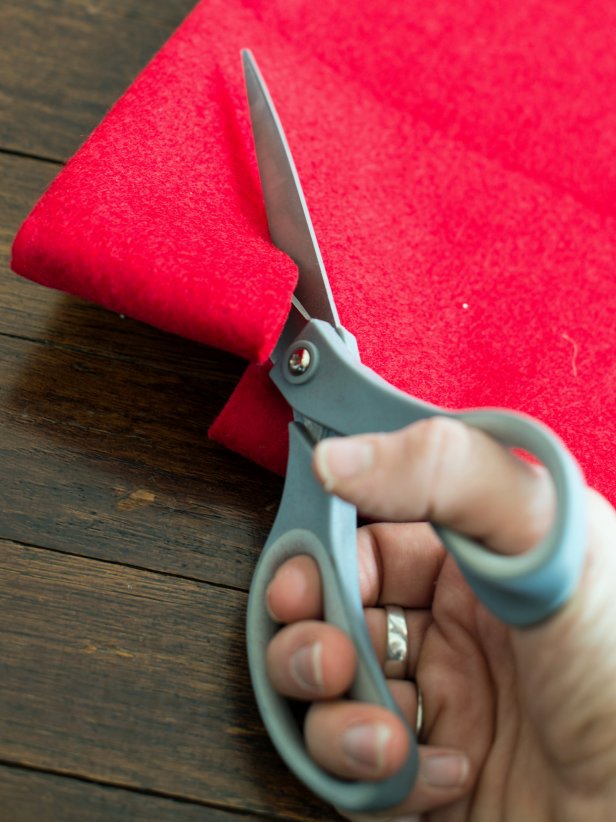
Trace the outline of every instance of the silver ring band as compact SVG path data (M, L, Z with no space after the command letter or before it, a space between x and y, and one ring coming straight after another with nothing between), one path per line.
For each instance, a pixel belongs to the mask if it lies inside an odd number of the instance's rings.
M408 665L409 651L408 632L404 610L398 606L385 606L387 626L387 653L384 668L385 676L390 679L405 679L409 676ZM415 736L419 741L423 728L423 694L417 682L415 682L417 695L417 707L415 727Z
M415 730L415 735L417 740L419 741L422 733L423 727L423 697L421 689L419 687L418 683L414 683L416 684L417 698L417 708Z
M408 676L408 659L409 653L407 625L403 609L398 606L385 606L387 626L387 649L384 670L386 678L403 679Z

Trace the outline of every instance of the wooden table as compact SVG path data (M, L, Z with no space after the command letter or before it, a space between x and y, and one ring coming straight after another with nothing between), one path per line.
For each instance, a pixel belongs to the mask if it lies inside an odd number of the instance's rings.
M336 815L315 800L287 772L270 745L253 704L244 651L244 611L251 572L274 516L282 487L279 479L208 441L206 431L236 383L245 365L229 355L162 333L98 307L25 281L8 271L10 245L17 228L47 184L194 4L192 0L1 0L0 5L0 239L2 257L0 328L0 818L5 822L89 822L127 820L190 822L194 820L333 819Z

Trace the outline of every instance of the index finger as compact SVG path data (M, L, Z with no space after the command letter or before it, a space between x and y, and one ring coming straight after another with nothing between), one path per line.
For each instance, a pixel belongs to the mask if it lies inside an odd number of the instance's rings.
M360 586L363 606L395 604L403 608L416 609L431 608L436 582L446 556L446 552L433 529L426 523L376 523L359 528L358 535Z
M446 555L433 529L425 523L379 523L359 528L357 536L360 591L363 605L368 607L385 604L396 604L404 608L421 609L431 607L436 581ZM322 592L320 575L316 562L309 556L299 556L286 561L277 571L267 590L267 602L270 612L278 621L287 623L305 619L317 619L322 617Z

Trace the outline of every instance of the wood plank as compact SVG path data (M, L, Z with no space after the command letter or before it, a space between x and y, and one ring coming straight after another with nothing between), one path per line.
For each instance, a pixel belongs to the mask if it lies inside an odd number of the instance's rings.
M0 335L0 457L3 467L0 484L3 512L1 536L20 542L106 559L245 589L278 507L282 480L207 440L207 429L230 387L228 374L220 372L218 359L209 360L210 349L203 349L202 375L180 375L155 367L155 355L146 369L140 363L122 362Z
M332 819L335 814L312 798L282 766L265 735L255 709L246 670L244 643L245 588L278 503L282 481L208 442L204 434L244 368L237 359L157 331L84 302L47 290L11 275L6 264L14 232L44 188L193 5L194 0L143 3L139 0L33 0L4 4L0 29L0 318L0 497L4 500L0 544L0 795L11 822L31 820L201 819L228 822L235 818ZM40 162L23 157L28 154L54 161Z
M61 160L70 156L195 4L194 0L174 0L168 3L143 3L138 0L60 0L31 0L27 3L14 2L3 5L0 37L0 148Z
M0 667L2 690L0 705L0 761L80 777L89 780L209 804L219 808L299 819L331 819L333 814L310 796L283 767L264 734L253 701L246 666L244 643L245 594L191 581L3 542L0 546Z
M152 796L46 773L0 765L0 795L2 799L3 818L10 822L101 822L204 822L254 822L273 817L242 813L238 814L190 802Z
M10 255L10 245L21 223L44 190L62 167L59 163L50 163L8 155L0 154L0 177L2 181L0 188L0 255L2 259L2 266L8 270L8 263Z

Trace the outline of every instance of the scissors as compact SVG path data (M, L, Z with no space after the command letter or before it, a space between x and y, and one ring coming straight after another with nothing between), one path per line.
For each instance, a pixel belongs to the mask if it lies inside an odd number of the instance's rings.
M274 690L266 674L266 647L278 628L266 609L266 591L279 566L294 555L309 555L317 562L322 580L325 620L343 629L353 640L359 663L349 698L377 703L402 716L390 693L367 632L359 590L356 545L357 511L352 505L323 490L315 478L311 466L313 446L324 437L393 431L430 416L455 417L493 437L505 446L534 454L550 472L556 493L556 517L550 533L528 553L515 556L496 555L461 534L434 524L445 547L455 558L469 585L487 608L506 624L518 627L532 626L547 618L568 599L581 573L585 527L584 482L577 464L554 433L533 419L513 412L489 409L455 412L430 405L396 389L360 362L356 340L341 324L292 156L270 95L250 50L243 50L242 59L256 152L271 241L297 263L299 278L286 323L272 355L271 379L294 411L289 428L289 453L285 484L279 510L252 579L247 612L247 650L252 682L262 719L277 750L293 772L322 799L345 811L363 812L382 810L400 803L413 787L418 769L417 739L409 725L410 751L398 773L383 781L352 781L338 778L318 766L309 756L291 703Z

